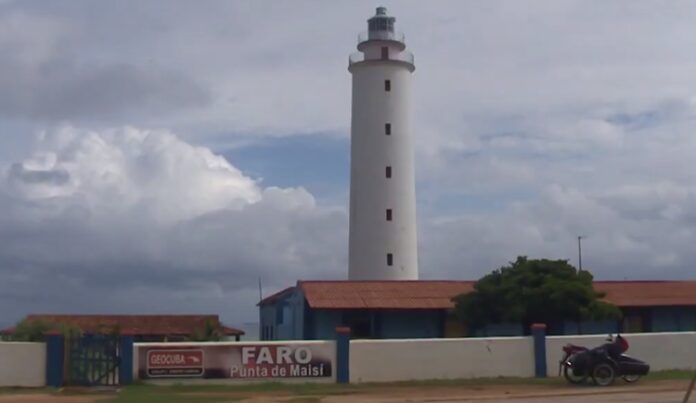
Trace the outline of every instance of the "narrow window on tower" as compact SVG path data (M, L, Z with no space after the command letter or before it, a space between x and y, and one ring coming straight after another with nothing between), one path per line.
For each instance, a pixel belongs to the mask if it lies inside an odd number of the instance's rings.
M381 50L381 58L384 60L388 60L389 58L389 56L388 47L382 47Z
M391 178L392 176L392 167L390 166L386 166L385 173L386 178Z
M391 253L387 253L387 264L388 266L392 266L393 264L393 254Z
M384 84L385 90L385 91L389 92L391 89L391 84L390 80L385 80Z
M388 221L392 221L392 209L387 209L386 212L386 220Z
M390 123L386 123L385 126L385 134L387 135L391 135L391 125Z

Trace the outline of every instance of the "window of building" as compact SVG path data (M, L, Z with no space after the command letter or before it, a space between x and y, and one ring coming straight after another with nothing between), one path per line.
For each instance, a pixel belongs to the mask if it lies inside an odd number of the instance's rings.
M384 61L385 60L389 59L389 51L388 47L382 47L381 50L381 57Z
M386 212L386 220L388 221L392 221L392 209L387 209Z
M368 31L370 32L381 31L394 32L394 26L395 18L371 18L368 22Z
M387 135L391 135L391 125L390 123L386 123L385 126L385 134Z
M386 166L385 170L385 174L386 178L391 178L392 176L392 167L390 166Z
M393 255L392 253L388 253L387 256L387 264L388 266L392 266L393 264Z
M389 92L391 89L391 84L390 80L385 80L384 84L385 90L385 91Z

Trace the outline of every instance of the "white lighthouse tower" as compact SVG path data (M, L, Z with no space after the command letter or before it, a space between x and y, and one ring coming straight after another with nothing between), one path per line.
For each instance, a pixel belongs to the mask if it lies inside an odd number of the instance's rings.
M368 32L360 35L356 52L350 56L348 69L352 74L351 166L350 189L349 271L349 280L418 280L415 188L413 158L411 113L411 75L415 69L412 52L407 51L403 35L394 30L395 18L388 16L386 8L378 7L374 16L368 20Z

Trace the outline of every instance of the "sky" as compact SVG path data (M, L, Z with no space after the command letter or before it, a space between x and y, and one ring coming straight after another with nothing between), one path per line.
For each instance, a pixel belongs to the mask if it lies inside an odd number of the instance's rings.
M600 279L695 279L696 259L696 189L696 2L562 0L454 1L165 1L61 2L0 0L0 325L12 324L28 313L215 313L232 326L256 321L260 281L264 295L307 279L346 279L347 273L351 77L347 70L348 57L376 6L386 5L414 55L414 125L420 277L424 279L474 279L521 256L577 260L577 235L583 235L583 266Z

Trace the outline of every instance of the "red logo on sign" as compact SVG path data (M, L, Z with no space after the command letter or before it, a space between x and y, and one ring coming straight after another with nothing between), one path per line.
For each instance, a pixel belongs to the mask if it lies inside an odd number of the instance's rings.
M154 350L149 352L148 361L148 366L151 368L170 368L193 367L202 367L203 361L203 353L199 350Z
M148 373L151 376L178 376L203 375L203 350L150 350L147 355Z

